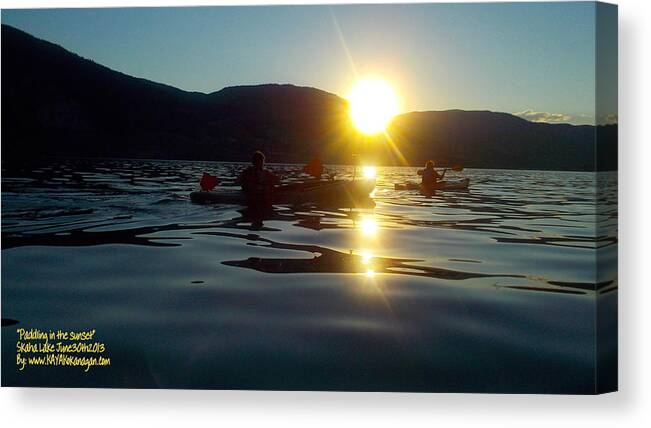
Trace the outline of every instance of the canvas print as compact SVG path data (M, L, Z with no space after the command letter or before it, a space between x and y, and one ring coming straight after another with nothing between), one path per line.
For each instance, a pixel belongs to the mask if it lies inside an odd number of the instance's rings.
M2 387L59 387L593 394L617 390L617 6L598 2L518 2L56 9L4 9L1 15L1 150L2 154L1 327Z

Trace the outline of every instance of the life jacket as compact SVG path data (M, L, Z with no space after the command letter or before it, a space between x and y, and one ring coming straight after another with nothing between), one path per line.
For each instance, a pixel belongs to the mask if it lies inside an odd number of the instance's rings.
M278 181L278 179L274 174L269 171L253 167L249 167L243 171L241 183L243 191L250 193L264 193L271 189Z
M439 174L432 168L433 169L426 169L428 168L421 170L422 182L422 184L427 185L432 185L436 184L439 178Z

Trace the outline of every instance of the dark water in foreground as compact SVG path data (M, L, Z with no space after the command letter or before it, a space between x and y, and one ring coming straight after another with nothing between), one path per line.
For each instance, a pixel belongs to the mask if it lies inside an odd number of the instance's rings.
M2 380L4 385L212 388L591 393L594 389L597 298L603 310L616 311L616 174L604 173L600 178L604 196L597 216L594 173L468 170L450 177L470 177L472 186L468 192L443 192L428 198L411 191L393 191L393 183L413 177L415 168L379 168L374 209L353 210L322 207L278 207L261 218L253 218L239 207L195 205L187 199L203 170L234 177L239 165L190 162L138 161L79 161L2 167L2 318L19 322L2 328ZM111 366L90 369L27 367L22 373L15 370L15 327L43 329L96 329L112 360ZM616 321L604 316L599 323L613 337L598 344L607 364L614 364ZM596 271L596 254L615 268Z

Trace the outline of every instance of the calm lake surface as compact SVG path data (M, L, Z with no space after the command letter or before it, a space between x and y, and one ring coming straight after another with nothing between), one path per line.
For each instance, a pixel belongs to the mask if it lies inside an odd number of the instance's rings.
M373 208L353 210L322 207L278 206L260 218L235 205L193 205L188 197L204 170L226 179L235 177L243 165L176 161L54 161L38 164L2 166L2 377L4 385L211 388L593 393L597 351L605 364L616 364L616 319L600 316L599 327L611 337L596 335L596 311L616 313L617 199L615 173L585 173L465 169L447 177L470 177L470 190L424 197L413 191L393 191L394 183L415 178L415 168L379 168ZM15 328L96 330L112 360L111 366L82 369L27 367L22 373L15 370ZM340 167L339 177L350 176L352 169ZM606 264L597 270L596 257ZM601 189L597 210L596 188ZM600 381L616 382L611 376Z

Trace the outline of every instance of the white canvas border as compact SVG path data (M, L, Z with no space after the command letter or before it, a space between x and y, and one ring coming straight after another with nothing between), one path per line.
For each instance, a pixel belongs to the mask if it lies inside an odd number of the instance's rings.
M35 426L43 424L49 427L86 425L94 428L137 425L162 427L211 426L319 427L354 426L390 427L420 425L473 427L477 426L522 427L579 426L601 427L650 425L651 420L649 384L651 380L649 336L651 289L645 269L651 240L648 218L651 207L647 185L651 182L649 124L647 103L651 98L649 79L651 69L648 48L651 44L650 7L646 0L620 0L620 32L619 116L620 122L620 289L620 392L601 396L579 396L349 393L300 392L212 391L9 388L0 389L0 421L4 427ZM340 1L236 1L127 0L81 1L34 0L20 1L0 0L1 8L196 5L234 4L292 4L347 3ZM365 1L355 3L379 3Z

